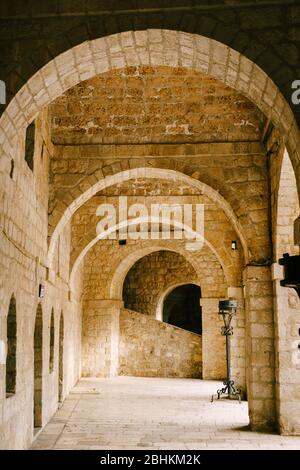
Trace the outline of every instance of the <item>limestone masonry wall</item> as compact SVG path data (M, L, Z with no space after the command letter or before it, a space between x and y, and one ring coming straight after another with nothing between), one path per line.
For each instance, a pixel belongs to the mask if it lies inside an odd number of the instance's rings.
M48 180L49 159L53 150L49 132L48 109L44 109L36 120L35 145L33 172L28 166L25 160L25 132L16 136L18 151L13 155L14 163L1 175L0 194L1 231L0 240L0 340L1 344L0 371L0 407L1 411L0 434L0 448L8 449L22 449L30 447L33 437L34 418L33 417L35 386L42 398L40 418L40 425L45 425L57 409L58 403L58 347L60 316L64 318L63 376L62 395L63 399L80 375L80 353L81 307L79 303L69 301L67 284L70 248L70 226L66 226L61 236L59 250L56 254L55 270L58 275L49 281L46 270L47 252L48 200L49 195ZM7 343L7 318L10 299L13 294L16 300L16 348L17 352L16 365L16 384L15 395L6 395L5 362ZM39 305L41 306L42 316L42 328L39 340L41 356L40 358L42 371L38 383L34 381L34 336L36 313ZM50 333L50 316L53 308L54 314L54 365L52 372L49 367ZM44 298L39 298L39 284L44 285ZM80 291L80 283L76 283L76 287Z
M206 141L223 140L225 132L228 141L247 140L258 140L263 117L259 109L243 96L214 78L187 68L139 66L121 69L107 72L81 83L69 90L51 105L52 129L53 142L61 144L71 143L100 143L169 142L171 137L173 142L184 140L190 142L199 140Z
M225 349L224 339L220 333L222 322L217 312L218 299L227 296L226 284L222 267L214 255L207 247L195 252L185 251L183 240L134 241L129 239L126 245L120 247L117 241L108 240L103 243L96 243L84 259L84 282L82 344L82 374L88 376L109 376L112 371L116 372L117 352L113 352L114 358L111 357L111 344L118 328L118 319L120 307L129 300L142 317L143 313L153 318L162 307L163 298L169 288L181 283L194 282L200 286L205 299L201 299L207 308L203 308L202 315L205 326L202 339L207 346L203 362L207 378L222 379L226 376ZM235 366L242 378L245 374L245 364L241 361ZM130 265L122 270L115 280L114 275L128 258ZM244 356L241 341L233 355ZM238 333L243 338L244 332L242 319L238 319L240 328ZM119 292L120 297L111 299L112 287ZM132 334L135 335L134 322ZM122 298L123 282L125 287ZM214 304L212 309L210 298ZM137 256L136 263L133 256Z
M169 287L178 285L182 283L197 282L197 274L192 266L188 263L184 257L176 253L167 251L160 251L151 254L143 258L134 265L126 276L123 289L123 296L125 308L132 310L154 317L156 316L157 308L160 295L164 293Z
M152 377L183 377L202 378L202 340L201 336L195 334L167 324L145 315L126 309L121 309L120 318L120 340L119 351L120 353L119 374L122 375Z
M99 179L131 169L141 167L167 168L179 171L207 183L228 200L245 231L250 250L250 258L256 262L270 259L268 224L268 191L266 162L263 156L265 150L260 143L260 135L263 125L263 116L251 102L217 80L202 73L183 68L146 66L148 67L131 67L110 71L78 84L50 105L50 110L55 153L50 166L50 232L69 203Z
M300 434L299 355L299 301L294 292L281 287L282 272L276 261L284 250L294 254L292 223L299 211L296 181L299 189L299 131L291 109L274 84L256 65L232 49L203 37L172 31L149 30L132 32L86 42L51 61L26 84L23 79L36 71L23 75L5 61L22 89L7 107L1 118L0 147L0 449L25 449L31 446L35 428L45 425L81 375L103 377L120 374L174 377L202 377L206 379L223 379L226 373L224 337L220 334L222 320L218 314L219 298L234 297L239 301L238 315L233 319L232 354L232 378L247 392L251 429L279 429L281 433ZM173 196L180 202L204 203L205 209L205 245L201 251L187 251L184 240L129 240L122 246L115 240L96 240L96 206L102 202L115 202L120 194L128 196L129 203L174 202ZM166 291L174 285L193 281L201 287L203 337L157 321L154 317ZM33 168L26 160L26 129L35 119ZM51 310L54 314L54 347L53 370L50 364ZM7 321L11 299L15 302L16 328ZM15 390L7 390L7 370L16 376ZM59 355L60 326L64 322L63 357ZM16 344L15 358L8 357L9 341ZM18 53L33 51L25 40ZM282 159L285 144L292 162ZM62 396L59 397L61 364L63 368ZM39 412L39 423L35 422L34 405ZM48 54L51 48L42 46L43 54Z

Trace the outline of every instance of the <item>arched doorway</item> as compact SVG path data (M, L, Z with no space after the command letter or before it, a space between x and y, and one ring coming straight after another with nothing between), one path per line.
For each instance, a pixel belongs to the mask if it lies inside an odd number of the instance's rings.
M177 284L188 286L188 290L196 288L198 292L198 299L193 298L193 302L198 303L198 313L199 311L199 294L200 288L193 284L186 284L190 281L197 283L197 272L188 259L178 252L167 250L157 250L135 261L126 274L123 285L123 295L124 307L120 314L120 375L124 375L173 378L177 377L194 378L202 378L202 340L198 330L196 335L196 326L191 320L184 325L176 313L173 304L171 308L174 321L164 322L157 318L157 307L162 292L166 292L167 287L174 284L175 279ZM183 304L177 303L177 307L182 308ZM191 305L192 310L195 305Z
M194 284L185 284L174 288L165 298L163 306L163 321L174 326L187 330L200 335L202 334L202 323L200 302L201 292L200 287Z
M34 430L37 431L42 425L42 411L43 377L43 314L41 305L39 304L37 308L35 323L34 334L34 411Z
M198 275L194 267L186 256L180 253L168 250L158 250L138 259L130 268L124 278L123 285L123 299L125 308L153 317L156 317L157 304L159 303L160 293L166 290L170 285L174 285L174 279L176 284L185 285L188 281L197 282ZM170 322L167 322L176 326L180 326Z
M13 294L10 301L8 314L7 319L7 345L6 368L6 396L7 398L15 394L16 392L17 366L17 323L16 300Z
M63 389L64 367L64 315L62 310L60 317L59 328L59 351L58 362L59 360L58 369L58 401L60 404L63 400Z

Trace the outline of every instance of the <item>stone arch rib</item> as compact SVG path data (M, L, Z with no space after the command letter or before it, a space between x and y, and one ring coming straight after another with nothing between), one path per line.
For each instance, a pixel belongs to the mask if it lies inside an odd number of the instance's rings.
M290 106L274 83L261 68L238 52L215 40L196 34L160 29L151 29L140 31L128 31L84 42L62 53L43 67L27 81L8 105L0 120L0 127L3 133L0 142L6 143L5 149L13 154L13 138L32 121L41 109L70 88L82 81L109 70L128 66L153 65L191 68L203 72L216 78L249 98L281 131L286 137L288 150L295 170L300 160L299 153L299 130Z
M126 170L115 175L109 176L100 180L92 186L70 204L70 205L65 211L55 228L51 238L48 254L48 267L52 270L52 264L56 246L59 236L63 229L77 209L80 207L92 197L100 191L118 183L138 178L160 178L175 181L180 181L197 189L206 195L222 209L228 217L237 233L241 241L246 263L248 259L248 247L239 222L234 212L228 202L216 191L209 186L197 180L178 171L152 168L137 168L130 170ZM94 245L95 241L90 243Z

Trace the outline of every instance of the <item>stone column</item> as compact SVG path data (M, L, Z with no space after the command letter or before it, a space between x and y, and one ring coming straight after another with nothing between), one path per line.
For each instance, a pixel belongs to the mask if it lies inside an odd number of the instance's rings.
M245 298L246 316L246 356L247 378L247 388L251 429L256 430L266 430L273 429L276 423L275 412L275 396L274 349L273 303L273 294L270 267L266 266L248 266L244 271Z
M300 351L298 348L300 341L299 331L300 325L300 302L297 294L294 290L280 286L280 279L283 279L283 268L276 263L272 267L272 272L274 295L275 344L276 397L276 407L279 433L289 435L300 435Z
M118 376L119 349L119 320L120 310L124 303L119 300L90 300L86 302L83 314L82 337L82 376L107 377Z
M231 365L232 377L235 383L235 386L241 389L243 393L243 397L247 397L246 384L246 370L245 357L246 353L245 346L245 306L243 288L241 287L228 287L228 298L235 298L238 302L237 314L232 318L233 334L231 337Z
M221 335L221 328L223 325L223 321L221 317L218 313L219 309L218 308L219 298L201 298L200 302L202 309L202 353L203 371L202 373L203 379L209 380L211 379L222 380L226 378L226 356L225 337Z

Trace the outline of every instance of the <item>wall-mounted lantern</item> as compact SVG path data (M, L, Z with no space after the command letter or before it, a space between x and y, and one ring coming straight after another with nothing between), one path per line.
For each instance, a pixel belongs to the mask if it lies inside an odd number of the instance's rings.
M279 264L284 267L284 279L280 281L280 286L287 287L295 289L300 299L300 255L290 256L289 254L285 253L281 259L279 259Z

